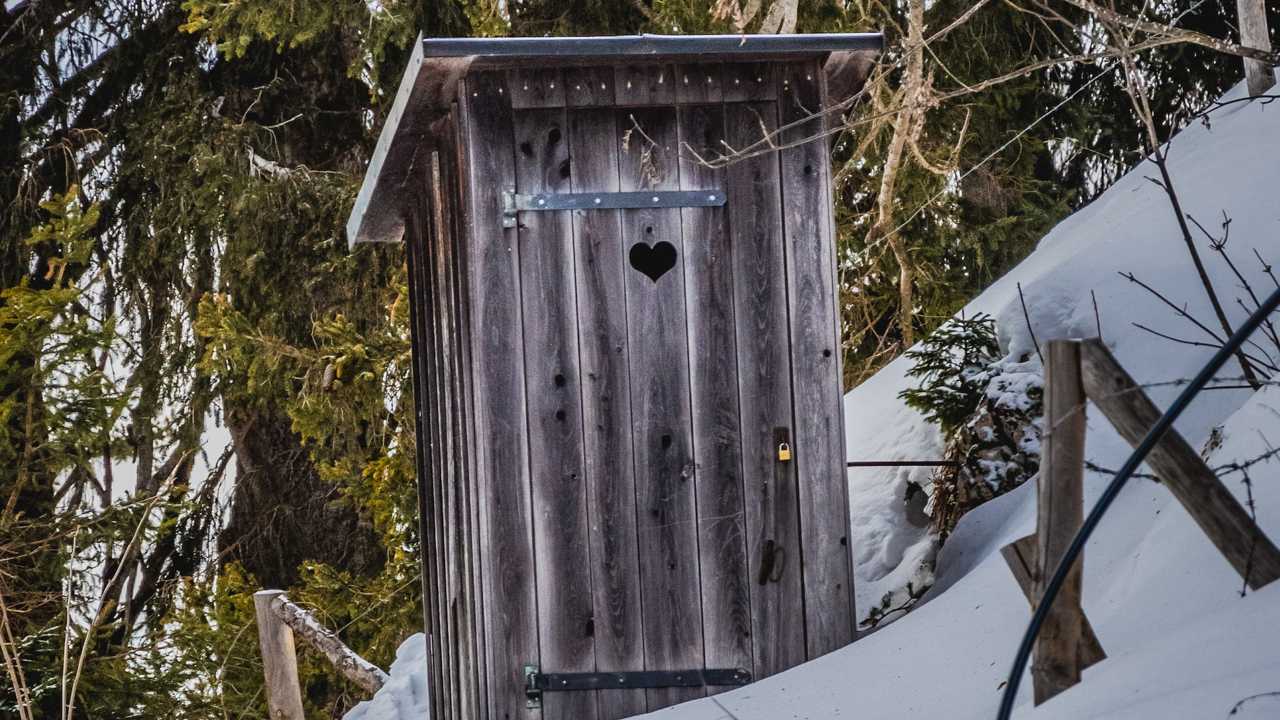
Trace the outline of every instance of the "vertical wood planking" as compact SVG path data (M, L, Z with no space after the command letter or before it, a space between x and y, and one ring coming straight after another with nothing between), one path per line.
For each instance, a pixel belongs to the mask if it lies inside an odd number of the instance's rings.
M439 503L437 510L437 538L443 551L438 571L440 576L441 608L442 661L446 718L461 718L461 689L457 612L459 576L455 514L456 494L454 483L455 470L450 453L448 372L446 355L448 340L443 318L447 301L440 287L440 272L438 251L445 228L444 209L433 201L430 228L423 254L423 275L430 304L427 319L431 341L426 349L432 381L429 389L431 393L430 437L437 468L432 478ZM423 192L430 197L434 151L423 150L420 177Z
M564 79L566 100L565 104L570 107L605 107L614 105L614 89L615 75L613 67L597 66L568 68L564 69Z
M677 253L674 267L655 280L629 267L625 280L630 357L630 377L645 661L647 669L682 669L700 667L703 660L696 523L697 514L691 432L680 218L679 209L647 209L623 210L623 240L629 254L637 244L671 243ZM674 108L619 109L620 190L678 189L677 120ZM646 691L650 710L703 695L703 688L650 689ZM623 99L623 87L616 88L620 104Z
M416 455L415 464L419 519L424 620L429 649L428 668L431 707L433 715L443 717L442 703L444 696L442 674L437 597L438 577L436 571L442 552L435 539L437 505L431 480L433 469L428 432L429 398L428 386L430 379L426 361L428 337L426 316L429 305L423 269L423 256L428 228L429 207L418 207L411 210L407 219L405 240L408 265L408 283L410 299L411 340L413 351L412 371L414 388Z
M540 666L544 672L586 672L595 671L593 611L584 472L572 224L568 212L526 212L519 219L521 303L523 307L526 385L539 617ZM514 114L517 192L527 194L568 192L572 171L563 109L528 109ZM544 719L589 720L597 716L594 691L546 693L543 699Z
M467 221L468 196L463 190L467 185L469 175L463 133L458 131L459 112L456 104L449 116L449 134L441 154L443 162L443 178L447 188L447 197L452 206L450 243L452 256L453 295L459 332L456 341L459 360L458 380L461 391L462 418L459 427L463 437L464 480L467 500L469 591L471 598L471 625L477 705L475 717L479 720L488 720L489 712L487 667L485 653L483 584L485 575L480 553L483 530L480 512L480 485L476 470L478 449L474 430L475 404L470 370L473 366L471 355L472 330L468 303L467 250L470 246Z
M495 73L475 73L460 83L460 102L467 149L469 210L468 286L471 321L478 331L472 337L472 369L474 386L478 473L482 492L481 511L486 527L481 541L482 561L486 569L484 589L490 709L495 718L537 718L538 712L525 707L523 664L539 662L537 628L538 613L533 558L525 397L517 231L501 227L501 188L514 184L512 113L502 77Z
M660 64L627 64L615 66L615 86L614 90L615 102L619 106L673 105L675 101L675 86L673 66ZM632 126L628 123L620 123L620 131L624 132Z
M677 104L719 103L723 100L722 83L723 66L720 62L707 63L685 64L677 66L675 70Z
M597 671L635 671L644 669L640 597L641 593L636 542L636 503L632 439L625 285L625 273L629 273L621 232L621 212L616 210L574 212L575 272L578 306L585 473L587 482L596 661ZM572 162L571 184L573 192L615 192L619 188L617 131L612 107L570 111L568 116L570 151ZM642 713L647 709L644 690L603 690L599 692L599 712L602 720L614 720Z
M457 291L456 274L458 266L454 241L458 231L455 176L447 151L453 146L451 132L447 129L441 137L443 151L432 152L432 199L440 209L434 253L442 335L442 347L446 381L445 396L448 420L445 426L452 498L450 512L454 538L450 550L456 554L454 564L456 609L455 634L460 717L474 718L480 715L478 692L473 554L475 546L471 520L471 492L466 443L465 387L462 380L460 304Z
M843 427L835 253L831 208L829 152L821 117L814 117L822 108L821 70L816 61L783 65L780 69L779 126L796 125L780 136L780 164L790 320L791 357L796 424L794 430L794 463L799 493L807 654L810 659L851 643L855 637L848 508Z
M804 634L795 627L804 617L801 577L801 553L794 463L778 462L777 441L793 427L790 355L787 330L788 316L778 158L771 152L736 161L725 170L734 272L735 312L740 389L748 550L752 595L755 678L766 677L804 661L806 653ZM732 148L748 148L777 126L776 102L747 102L726 104L726 139Z
M1083 520L1083 477L1085 438L1085 396L1081 375L1080 342L1067 340L1054 340L1046 344L1044 404L1047 430L1044 436L1042 461L1038 482L1037 517L1037 560L1036 592L1037 604L1043 595L1046 583L1060 562ZM1077 561L1046 617L1035 645L1032 667L1035 704L1039 704L1079 682L1081 670L1079 651L1084 616L1081 604L1082 562Z
M750 588L748 578L743 491L741 424L739 409L734 306L733 253L727 230L726 207L682 208L681 212L684 246L684 274L690 356L690 380L695 459L697 470L698 528L705 666L711 668L752 668ZM681 189L724 192L724 170L708 168L694 157L710 158L723 151L724 105L718 104L682 106L679 111Z

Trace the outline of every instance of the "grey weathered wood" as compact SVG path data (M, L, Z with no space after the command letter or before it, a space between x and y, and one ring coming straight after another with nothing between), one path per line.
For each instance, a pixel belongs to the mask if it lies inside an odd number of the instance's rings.
M565 68L564 74L566 103L569 107L611 107L614 103L614 68L607 66Z
M811 659L853 642L855 635L848 506L843 423L843 407L834 232L831 203L828 143L822 136L823 120L815 115L823 109L822 73L815 61L783 65L780 69L779 120L781 127L793 126L778 138L784 147L812 138L816 139L779 151L790 321L789 326L795 410L794 459L799 488L807 651Z
M628 250L636 244L672 243L678 253L675 267L655 281L629 267L625 275L629 345L631 403L645 661L647 669L677 669L700 666L703 659L697 555L695 469L692 444L682 260L683 248L679 209L644 208L622 211L624 245ZM620 190L678 190L677 123L674 107L618 110ZM650 710L703 695L701 687L646 690ZM629 133L625 143L621 136L634 125L640 129Z
M470 244L468 248L468 298L472 325L481 331L472 334L471 367L475 408L474 422L478 448L476 469L485 528L480 539L481 561L485 569L485 631L491 716L499 718L535 718L538 713L525 706L523 664L538 662L537 613L533 557L524 377L523 333L520 314L519 251L515 229L502 229L499 196L502 186L514 183L514 161L512 145L498 140L512 137L512 120L508 97L498 91L505 85L500 75L484 73L466 77L461 88L462 126L467 147Z
M284 593L280 590L262 590L254 594L254 601L260 649L263 660L265 685L269 712L272 720L305 720L296 661L296 652L292 631L271 608L272 601Z
M416 466L420 540L422 548L422 582L425 629L429 648L428 667L429 687L440 688L429 692L433 717L444 717L444 695L442 638L440 628L440 575L438 570L444 551L437 539L438 523L437 493L433 479L437 464L432 448L431 437L433 396L429 349L414 354L412 365L415 410ZM416 348L429 348L433 340L429 323L430 304L425 257L427 240L431 233L429 208L420 207L413 210L406 225L406 247L412 344Z
M771 101L777 98L775 82L774 81L776 70L774 64L758 62L733 62L724 64L723 75L723 99L727 102L739 102L753 100Z
M1246 511L1188 443L1175 430L1169 430L1147 457L1147 463L1231 565L1253 589L1258 589L1280 577L1280 551L1249 516ZM1089 397L1106 416L1122 437L1132 445L1138 445L1162 414L1099 339L1083 341L1082 354L1084 388Z
M712 62L677 65L675 70L677 102L683 104L710 103L718 103L723 100L722 83L723 64Z
M577 333L573 227L568 212L522 213L519 223L521 304L524 323L525 371L539 617L540 668L544 672L586 672L595 671L593 600L588 548L588 529ZM564 109L519 111L515 115L517 192L530 194L569 192L572 170ZM597 704L594 691L545 694L542 715L545 719L588 720L596 717Z
M508 71L507 77L507 91L510 95L512 109L518 111L522 109L563 107L566 102L565 84L562 71L558 69L545 69L533 67Z
M433 152L431 166L432 207L437 208L433 248L434 295L440 299L433 304L437 311L442 368L445 421L442 425L449 487L446 493L450 532L451 573L450 608L453 615L454 656L458 689L457 708L459 717L477 718L482 715L479 698L478 661L473 560L475 537L471 521L471 485L466 454L464 367L461 363L461 332L458 313L461 304L455 287L458 267L455 238L461 231L458 218L456 154ZM446 129L440 137L445 147L457 146L451 129Z
M1001 548L1001 553L1005 560L1021 590L1034 611L1038 604L1035 583L1038 571L1036 535L1032 534L1019 539ZM1082 617L1078 651L1082 671L1104 659L1106 655L1086 615Z
M438 614L436 625L441 647L442 717L449 720L460 717L461 708L457 656L458 643L456 618L457 561L453 511L455 500L451 480L453 468L449 455L447 426L449 396L444 351L446 340L441 320L442 306L436 250L444 221L439 205L433 207L428 222L429 232L424 235L426 246L421 254L422 272L427 301L426 325L429 342L420 352L428 364L428 449L431 455L431 473L432 491L437 503L433 526L437 546L442 552L436 567L438 579L436 605ZM425 191L430 181L430 154L421 165L421 181Z
M1057 567L1083 520L1083 470L1086 423L1084 387L1081 383L1080 342L1054 339L1045 346L1045 380L1044 401L1046 426L1038 484L1037 515L1037 550L1036 597L1043 596L1044 584ZM1082 666L1079 650L1084 615L1081 603L1082 564L1077 560L1046 617L1035 645L1032 667L1035 703L1039 704L1079 682Z
M475 469L477 451L472 423L475 413L471 382L471 332L467 301L467 266L466 249L469 244L464 218L466 203L462 188L466 186L468 169L458 161L464 155L455 111L444 147L442 179L451 202L449 243L450 251L451 291L450 298L458 330L454 342L459 364L456 373L460 413L457 429L461 436L461 465L465 492L467 540L465 549L468 569L467 592L469 597L470 651L474 666L475 708L474 718L488 720L487 671L484 648L482 580L484 576L479 554L481 532L480 507Z
M675 102L674 66L663 64L620 64L615 66L615 102L619 106L671 105ZM623 129L631 126L628 122Z
M733 254L724 207L681 209L681 220L685 242L684 273L688 333L695 460L697 471L698 529L705 667L713 668L752 668L751 604L746 545L738 368L734 349L737 343L734 309ZM680 146L694 151L680 153L680 188L720 190L724 187L724 171L709 168L695 160L693 156L710 157L724 147L724 106L716 104L681 107L679 112Z
M635 36L567 42L562 38L454 38L417 40L398 93L382 131L347 226L349 242L396 241L402 236L405 213L418 199L410 183L403 182L413 167L413 154L424 142L433 143L436 120L448 114L461 79L470 71L503 70L533 66L552 67L599 64L631 70L660 63L721 60L732 61L806 57L819 58L829 54L833 61L851 55L874 56L883 42L878 35L831 34L822 37L791 35L730 35L712 39L687 37ZM632 97L632 104L668 104L671 100L658 95L649 100ZM860 87L867 70L843 74L853 79L845 85ZM859 67L846 62L841 67Z
M1241 44L1247 47L1269 51L1271 48L1266 9L1264 0L1237 0L1238 20L1241 36ZM1264 94L1275 85L1275 70L1267 63L1253 59L1244 59L1245 71L1249 95L1254 97Z
M771 153L742 160L726 167L726 192L734 272L735 313L740 390L747 539L752 596L754 668L758 679L801 663L807 657L803 634L793 630L804 614L801 573L803 559L798 524L798 498L793 464L778 461L775 429L793 427L790 355L787 336L788 316L778 158ZM746 147L777 126L776 103L727 103L726 108L726 140L734 148Z
M643 671L644 663L636 526L637 520L632 438L625 286L625 273L632 272L627 263L619 210L573 212L578 325L584 441L584 461L591 535L590 559L594 612L596 667L597 671ZM568 134L573 165L571 181L573 192L616 192L619 186L617 133L613 107L569 112ZM644 690L601 690L598 697L601 720L616 720L645 712L646 700Z
M388 675L348 647L332 632L322 626L305 610L291 601L280 591L264 591L270 595L269 608L295 635L324 656L339 673L371 694L377 692L389 679Z

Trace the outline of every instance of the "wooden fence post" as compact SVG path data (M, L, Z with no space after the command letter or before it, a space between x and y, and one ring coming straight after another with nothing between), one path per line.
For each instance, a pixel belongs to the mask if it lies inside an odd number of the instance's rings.
M1081 377L1079 341L1057 340L1048 343L1046 349L1044 401L1046 424L1038 485L1036 551L1037 555L1036 599L1042 598L1046 584L1083 522L1083 476L1085 433L1085 397ZM1085 620L1081 602L1082 563L1077 561L1046 617L1035 646L1032 667L1035 704L1039 704L1079 682L1081 673L1080 647Z
M263 590L255 593L254 600L261 654L263 659L268 706L271 720L305 720L296 660L293 632L272 609L272 602L284 592L280 590Z
M1238 10L1238 21L1241 37L1241 44L1247 47L1270 51L1271 47L1264 0L1237 0ZM1274 70L1268 63L1255 59L1245 58L1244 62L1248 91L1251 97L1262 95L1275 84Z

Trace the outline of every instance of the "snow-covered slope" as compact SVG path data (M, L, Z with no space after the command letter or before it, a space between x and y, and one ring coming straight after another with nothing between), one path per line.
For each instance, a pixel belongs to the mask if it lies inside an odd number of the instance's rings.
M1014 355L1034 350L1016 290L1020 282L1038 340L1098 335L1091 292L1096 294L1103 338L1141 383L1187 377L1206 360L1209 350L1174 344L1135 329L1133 322L1186 339L1207 340L1156 298L1118 274L1129 271L1214 328L1218 327L1183 243L1166 195L1148 179L1159 174L1153 164L1140 165L1091 204L1056 226L1027 259L965 307L966 315L983 312L996 317L1002 348ZM1280 108L1255 102L1227 106L1211 114L1209 127L1196 122L1175 137L1169 152L1170 170L1185 211L1216 233L1224 210L1231 219L1229 251L1255 287L1270 287L1251 250L1280 265ZM849 471L856 585L860 618L887 593L899 593L913 578L919 586L921 561L931 556L934 543L921 516L903 502L908 482L928 485L929 468L863 468ZM902 356L845 397L849 459L928 459L942 456L940 433L896 397L907 386L911 360ZM1194 444L1243 402L1248 392L1217 391L1204 394L1179 422L1179 427ZM1233 301L1241 292L1229 268L1201 242L1200 252L1233 324L1246 315ZM1101 463L1114 462L1121 443L1107 428L1093 427L1090 455ZM1168 404L1179 388L1170 386L1149 391L1157 404ZM1223 100L1241 97L1244 89L1236 87ZM1222 371L1227 375L1240 375L1234 362Z
M1035 710L1030 707L1030 680L1023 680L1019 718L1223 718L1243 699L1233 718L1280 718L1280 676L1280 583L1241 598L1239 579L1162 485L1134 479L1113 506L1085 553L1084 606L1109 658L1086 672L1084 682ZM656 720L829 720L835 718L991 718L999 701L1000 688L1031 612L997 550L1034 529L1034 485L1026 485L967 514L939 555L936 581L927 601L903 618L837 652L747 687L644 716ZM1143 165L1052 231L1027 260L972 302L966 313L986 312L998 319L1002 348L1014 354L1032 349L1015 288L1021 282L1038 339L1096 335L1091 289L1098 298L1103 337L1140 383L1187 378L1207 360L1210 350L1168 343L1134 329L1133 321L1186 338L1195 333L1150 295L1117 274L1131 271L1200 318L1212 318L1163 192L1145 179L1154 169ZM1280 107L1237 103L1214 112L1210 128L1197 122L1173 139L1169 164L1186 210L1214 229L1225 211L1232 217L1230 250L1255 287L1270 286L1252 257L1252 248L1280 263ZM850 489L859 612L919 575L920 563L934 552L924 517L904 503L907 481L927 484L928 470L889 472L879 469L850 472ZM938 433L898 399L910 361L899 359L846 397L849 457L880 460L935 458L942 450ZM1259 391L1221 390L1203 393L1178 424L1179 430L1195 445L1221 424L1224 438L1210 464L1246 460L1280 443L1280 386ZM1253 467L1259 521L1273 539L1280 538L1280 459ZM1094 409L1089 411L1088 458L1103 467L1118 467L1129 449ZM1205 251L1205 260L1235 323L1245 315L1234 303L1238 283L1219 259ZM1108 478L1090 473L1086 478L1086 503L1090 505ZM1168 404L1179 388L1167 385L1148 390L1158 404ZM397 716L368 713L351 720L398 720ZM1244 495L1237 476L1227 477L1231 491ZM410 668L398 661L392 677Z

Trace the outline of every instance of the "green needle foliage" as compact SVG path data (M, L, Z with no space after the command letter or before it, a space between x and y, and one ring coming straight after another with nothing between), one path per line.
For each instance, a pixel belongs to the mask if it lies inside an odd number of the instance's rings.
M415 37L724 32L759 29L771 0L383 0L65 0L26 0L0 12L0 534L0 643L11 659L0 670L0 717L217 718L266 716L252 605L254 590L280 586L373 663L387 667L399 642L422 626L405 260L400 247L346 248L345 221ZM914 328L921 337L1026 254L1043 232L1134 163L1140 136L1118 78L1105 78L1038 125L1032 121L1092 80L1098 68L1074 62L931 105L891 198L916 270ZM885 66L849 125L833 136L847 381L856 382L901 352L896 257L869 235L896 116L882 111L900 83L905 7L880 0L799 0L797 32L886 31ZM1080 48L1081 35L1057 32L1013 3L990 3L929 49L934 89L943 94ZM1143 55L1160 132L1238 79L1238 60L1173 45ZM946 426L964 425L969 399L964 370L992 349L977 317L958 355L917 356L934 387L907 398ZM305 650L300 658L309 714L335 718L365 695ZM1179 20L1183 26L1227 38L1229 18L1214 3L1201 3ZM925 9L929 29L944 28L972 4L940 0ZM1161 23L1180 10L1162 5L1147 11ZM1116 9L1136 15L1144 4L1125 0Z

